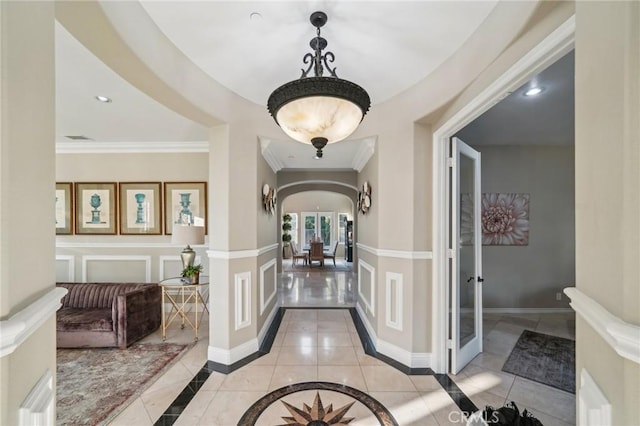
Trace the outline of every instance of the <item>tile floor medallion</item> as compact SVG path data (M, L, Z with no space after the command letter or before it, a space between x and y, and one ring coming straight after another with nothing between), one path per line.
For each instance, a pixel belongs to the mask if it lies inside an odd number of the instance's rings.
M239 424L243 425L266 424L283 424L311 426L338 425L345 425L357 420L371 425L374 420L382 426L397 426L398 424L388 409L377 400L364 392L349 386L328 382L305 382L283 387L271 392L260 399L249 408L240 419Z
M571 314L523 314L513 315L484 313L484 351L458 374L435 374L406 367L375 351L372 339L360 338L365 328L357 315L352 315L357 299L357 274L336 272L331 273L284 273L279 276L277 304L281 306L265 338L269 348L263 348L254 356L226 371L207 359L209 324L205 320L200 340L182 359L119 415L110 425L158 425L255 426L345 424L351 426L390 424L423 426L464 425L468 414L487 405L498 407L513 400L521 410L528 409L546 426L565 426L575 424L575 395L504 372L502 367L524 329L575 340L575 316ZM193 342L193 334L178 328L170 329L167 341L175 343ZM145 340L161 340L158 332ZM344 393L353 388L356 393Z

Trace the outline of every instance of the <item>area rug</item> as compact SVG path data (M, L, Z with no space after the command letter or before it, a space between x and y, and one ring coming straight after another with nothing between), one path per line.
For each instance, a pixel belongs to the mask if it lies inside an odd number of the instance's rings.
M513 350L503 366L502 370L509 373L551 386L575 394L575 341L568 339L539 333L528 330L524 330L520 336Z
M93 425L104 424L125 408L130 399L138 396L156 380L190 345L162 343L160 344L134 344L127 349L103 348L57 349L57 424L66 426L73 425Z
M285 259L283 262L283 272L353 272L353 264L342 260L336 260L336 265L334 266L332 260L326 260L324 266L320 266L317 262L313 262L313 266L305 265L299 259L297 264L293 265L290 259Z

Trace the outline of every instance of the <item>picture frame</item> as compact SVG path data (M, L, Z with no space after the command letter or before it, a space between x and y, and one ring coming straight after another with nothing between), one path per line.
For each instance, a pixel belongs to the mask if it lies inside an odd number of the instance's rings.
M55 217L56 235L72 235L74 225L73 216L73 183L69 182L56 182L55 203Z
M172 235L173 225L177 223L189 223L205 227L205 235L208 231L207 214L207 182L164 182L164 198L165 208L164 212L165 222L165 235Z
M118 190L119 198L119 213L120 235L161 235L163 223L162 210L162 186L160 182L120 182Z
M80 182L75 184L75 231L76 235L90 234L93 235L115 235L117 232L117 224L118 220L117 211L117 184L114 182Z

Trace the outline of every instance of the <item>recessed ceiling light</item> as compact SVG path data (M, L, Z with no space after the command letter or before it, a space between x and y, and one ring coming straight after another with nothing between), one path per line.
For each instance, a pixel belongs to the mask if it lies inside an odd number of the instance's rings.
M540 87L533 87L525 91L524 95L527 96L536 96L543 92L544 88Z
M111 99L105 96L99 95L95 96L95 98L99 101L105 103L111 103L112 101Z

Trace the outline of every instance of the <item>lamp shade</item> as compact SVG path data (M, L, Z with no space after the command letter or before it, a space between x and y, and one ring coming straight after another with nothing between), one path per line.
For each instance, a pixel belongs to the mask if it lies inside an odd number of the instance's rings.
M174 225L172 233L172 244L187 245L195 245L204 244L205 228L200 226L180 225Z

